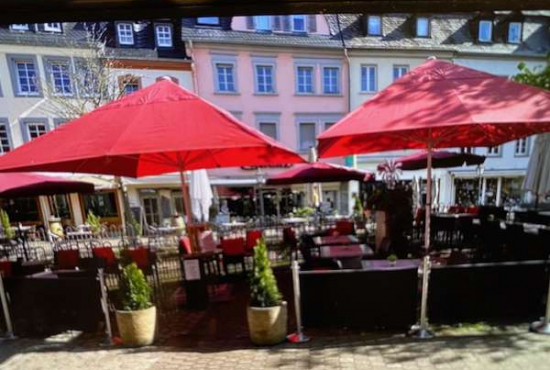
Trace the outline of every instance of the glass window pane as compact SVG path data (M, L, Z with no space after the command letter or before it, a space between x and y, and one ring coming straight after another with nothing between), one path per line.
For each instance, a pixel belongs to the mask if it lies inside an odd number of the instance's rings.
M233 64L217 64L216 67L217 71L218 87L218 91L227 92L231 92L235 91L234 79L233 72Z
M335 94L339 93L339 68L335 67L324 67L323 70L323 93L328 94Z
M13 198L8 200L0 199L0 208L4 209L8 213L11 223L28 222L39 222L41 221L38 203L38 199L34 197L25 197L21 198Z
M508 41L508 42L513 43L519 43L521 40L521 34L522 24L518 22L512 22L509 24Z
M301 66L297 68L297 79L298 77L297 85L299 93L313 93L313 67Z
M305 151L312 147L315 147L316 143L316 136L315 127L316 127L315 123L300 123L299 128L300 146L300 150Z
M304 15L295 15L293 16L292 17L292 27L293 31L298 32L305 32L306 30L306 16Z
M156 32L157 42L158 46L165 47L170 47L172 46L172 42L171 27L166 25L160 25L156 27Z
M263 31L267 31L271 30L270 20L270 16L255 16L254 18L254 22L256 30Z
M266 135L274 139L277 139L277 130L276 123L270 122L261 122L259 125L260 131Z
M479 24L479 41L485 42L489 42L492 41L492 22L490 21L480 21Z
M369 16L368 19L368 34L371 35L380 35L381 33L381 17L379 16Z
M85 214L86 212L86 216L90 211L94 213L94 215L104 218L114 218L118 217L118 214L116 206L116 197L115 192L100 192L102 193L87 194L83 195Z
M429 19L424 17L419 17L421 18L417 18L416 29L416 33L418 37L428 37L429 35Z
M8 125L2 124L0 126L0 154L6 153L10 151L10 141L7 126Z
M198 24L209 25L219 25L219 17L199 17L197 18L197 22Z

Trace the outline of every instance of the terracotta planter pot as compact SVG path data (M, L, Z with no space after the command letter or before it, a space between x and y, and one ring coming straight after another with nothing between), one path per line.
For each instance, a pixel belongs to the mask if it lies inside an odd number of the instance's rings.
M116 315L118 327L123 344L130 346L145 346L150 345L154 342L156 330L156 308L154 306L143 310L133 311L116 311Z
M280 306L269 307L265 308L259 307L248 307L247 312L248 322L251 341L257 345L272 345L280 343L286 339L287 333L287 303L283 301Z

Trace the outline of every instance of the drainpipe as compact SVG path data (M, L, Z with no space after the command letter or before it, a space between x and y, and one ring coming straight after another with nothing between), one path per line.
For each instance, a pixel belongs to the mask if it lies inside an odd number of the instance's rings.
M187 42L189 53L190 58L191 56L191 67L193 84L193 88L195 93L200 96L199 89L198 79L197 74L197 66L195 60L194 53L193 42L194 41L190 40Z

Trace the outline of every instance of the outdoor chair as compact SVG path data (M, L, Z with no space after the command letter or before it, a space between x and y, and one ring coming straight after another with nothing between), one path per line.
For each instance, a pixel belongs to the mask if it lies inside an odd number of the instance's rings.
M225 273L228 274L228 266L241 264L243 275L246 271L245 262L245 253L246 255L245 246L245 238L222 238L221 243L221 248L223 252L223 262Z
M105 272L110 273L118 273L119 271L118 262L112 247L109 243L105 243L104 245L100 246L92 246L92 255L95 260L98 261L97 266L102 266L105 268Z
M54 252L54 262L57 269L62 270L73 270L79 267L80 260L79 249L61 249Z
M336 230L339 234L340 235L351 235L355 234L355 226L353 222L345 220L341 220L336 222Z
M2 276L5 277L11 277L12 275L12 261L6 260L0 260L0 273L2 273Z
M188 236L182 236L179 240L178 245L178 249L180 256L182 256L187 255L192 253L191 243L190 240Z
M291 257L291 259L293 254L297 253L298 247L298 241L296 235L296 233L293 228L289 227L285 227L283 230L283 246L288 250Z

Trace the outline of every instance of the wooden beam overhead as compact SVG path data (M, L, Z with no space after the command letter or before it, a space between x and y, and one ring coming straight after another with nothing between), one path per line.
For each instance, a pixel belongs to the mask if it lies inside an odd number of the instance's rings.
M505 10L550 10L550 0L392 0L241 0L0 0L0 23L37 23L49 21L91 21L125 19L129 20L163 18L207 16L225 16L267 14L349 13L416 13L440 13Z

